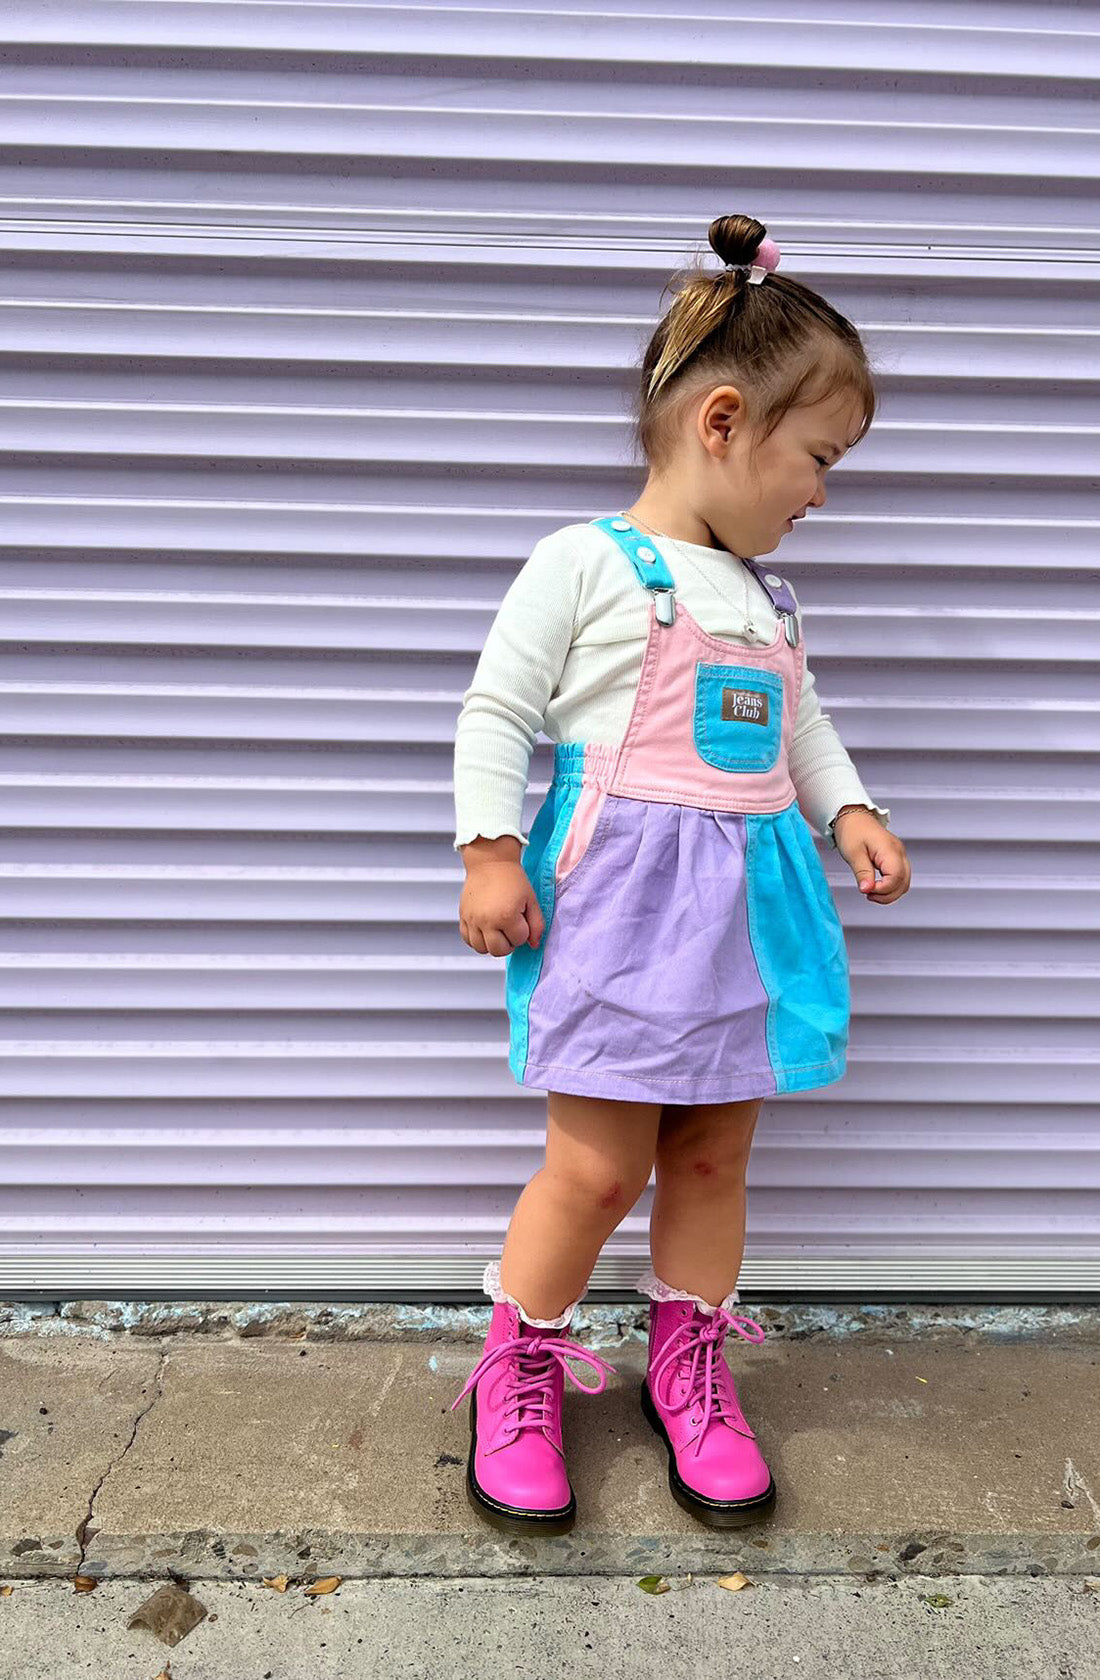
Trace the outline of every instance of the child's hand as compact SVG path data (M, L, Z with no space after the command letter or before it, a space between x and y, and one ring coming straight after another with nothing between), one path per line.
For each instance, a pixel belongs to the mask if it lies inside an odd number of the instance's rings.
M908 891L911 881L911 870L905 847L901 840L889 831L869 809L857 809L844 812L835 819L833 831L837 849L851 868L861 891L867 899L884 904L892 902ZM876 886L876 865L883 878Z
M545 929L545 921L529 878L518 862L482 859L471 864L467 854L468 875L459 904L459 922L462 939L477 952L506 957L518 946L526 943L537 948Z

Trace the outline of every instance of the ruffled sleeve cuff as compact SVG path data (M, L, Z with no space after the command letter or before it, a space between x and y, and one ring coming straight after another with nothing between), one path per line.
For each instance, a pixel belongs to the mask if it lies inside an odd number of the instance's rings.
M518 828L491 824L457 832L453 843L453 849L459 851L464 846L480 836L491 839L507 836L512 836L518 839L524 848L529 844L529 836L523 834Z

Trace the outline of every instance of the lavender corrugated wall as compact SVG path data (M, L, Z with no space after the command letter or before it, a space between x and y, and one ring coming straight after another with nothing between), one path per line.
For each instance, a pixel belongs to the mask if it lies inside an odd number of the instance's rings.
M59 1L7 12L3 77L0 562L3 572L1 1295L476 1289L522 1186L541 1162L543 1098L517 1089L506 1065L502 964L461 944L450 779L454 720L497 601L534 542L551 528L619 508L641 485L625 435L633 372L672 268L700 249L714 214L744 209L766 221L790 272L821 288L861 329L879 374L883 411L868 440L832 475L829 505L784 543L825 705L912 851L914 890L889 909L863 904L835 853L827 863L849 933L855 1014L850 1072L839 1086L766 1105L752 1158L745 1288L1092 1290L1100 1285L1097 878L1097 32L1097 6L939 3L913 15L882 3L785 4L782 22L695 0L688 16L642 15L632 3L552 9ZM593 1289L632 1282L646 1244L650 1190L605 1248ZM549 774L545 743L533 761L529 822Z

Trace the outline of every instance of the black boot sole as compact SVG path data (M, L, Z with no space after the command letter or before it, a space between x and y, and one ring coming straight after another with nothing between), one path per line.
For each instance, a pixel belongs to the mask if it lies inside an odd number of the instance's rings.
M567 1533L574 1527L577 1509L575 1494L570 1484L570 1499L567 1507L547 1512L502 1504L480 1488L474 1472L477 1419L477 1387L471 1391L471 1439L466 1478L467 1499L474 1510L495 1529L508 1534L553 1536Z
M731 1529L749 1525L771 1514L776 1500L775 1478L770 1478L768 1488L761 1494L742 1501L721 1501L709 1499L687 1487L680 1477L676 1465L675 1454L666 1429L653 1403L647 1381L643 1380L640 1393L642 1411L650 1424L665 1444L669 1463L669 1487L673 1497L682 1508L707 1526L718 1529Z

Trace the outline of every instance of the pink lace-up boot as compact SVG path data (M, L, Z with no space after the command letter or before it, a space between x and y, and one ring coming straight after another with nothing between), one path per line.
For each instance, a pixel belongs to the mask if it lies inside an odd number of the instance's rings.
M562 1410L565 1374L586 1393L601 1394L614 1367L567 1336L566 1332L579 1298L559 1318L545 1321L528 1318L518 1301L501 1289L498 1259L487 1264L482 1285L495 1303L482 1355L450 1410L471 1393L471 1445L466 1478L467 1496L472 1506L494 1527L510 1533L557 1535L570 1531L576 1518L576 1502L565 1464L562 1436ZM582 1385L566 1362L571 1359L586 1362L599 1372L597 1386Z
M724 1338L731 1327L747 1341L762 1342L766 1333L756 1321L735 1315L731 1309L740 1298L736 1289L716 1308L697 1296L673 1289L648 1270L635 1286L651 1298L647 1373L641 1389L642 1411L669 1451L669 1489L679 1505L708 1526L722 1529L742 1526L768 1515L774 1506L776 1491L773 1478L740 1407L732 1376L723 1354Z

